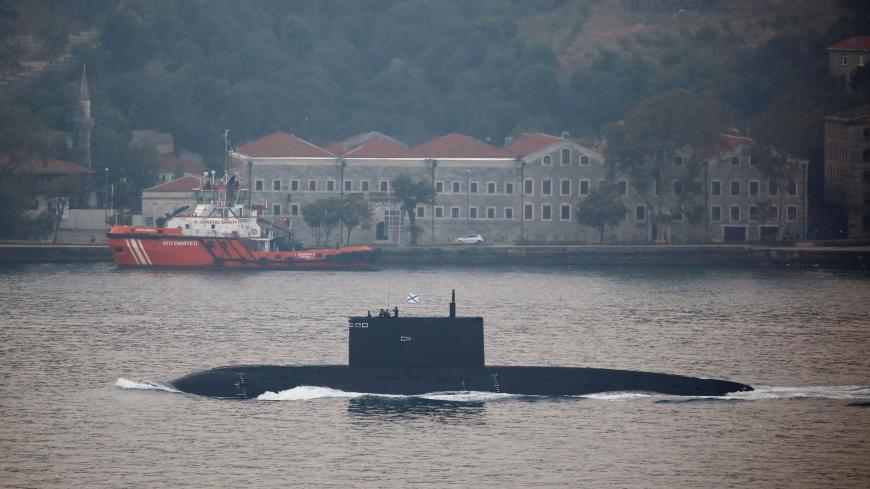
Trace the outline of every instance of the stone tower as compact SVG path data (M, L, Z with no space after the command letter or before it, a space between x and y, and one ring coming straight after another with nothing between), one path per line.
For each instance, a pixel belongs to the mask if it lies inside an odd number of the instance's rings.
M83 66L80 87L78 106L75 119L76 129L76 162L79 164L88 168L92 168L91 147L91 131L94 125L91 113L91 103L87 81L86 66Z

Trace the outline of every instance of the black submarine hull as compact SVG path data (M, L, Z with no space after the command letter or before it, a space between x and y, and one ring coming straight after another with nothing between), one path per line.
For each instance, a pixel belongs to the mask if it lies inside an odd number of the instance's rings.
M475 391L538 396L570 396L619 391L644 392L685 396L722 396L729 393L754 390L749 385L724 380L696 378L670 374L634 371L575 367L491 366L471 368L455 368L409 367L403 368L344 366L276 366L258 365L221 367L190 374L173 381L171 386L183 392L203 396L226 398L255 398L268 391L279 392L301 386L326 387L347 392L378 394L416 395L435 392L458 391Z

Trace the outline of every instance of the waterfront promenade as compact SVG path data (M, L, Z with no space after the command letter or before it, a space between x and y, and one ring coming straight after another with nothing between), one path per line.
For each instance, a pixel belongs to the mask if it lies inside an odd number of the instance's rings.
M580 245L524 246L507 245L388 247L381 248L381 266L450 265L499 266L615 265L720 266L740 266L807 267L870 270L870 246L816 246L812 243L801 243L793 246L720 245L617 245L595 246ZM106 245L76 244L0 243L0 263L79 262L104 262L113 260Z

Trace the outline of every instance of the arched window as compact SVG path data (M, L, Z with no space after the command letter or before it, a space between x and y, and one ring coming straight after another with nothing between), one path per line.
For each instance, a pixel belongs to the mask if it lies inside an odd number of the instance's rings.
M682 166L683 164L683 158L680 156L678 156L674 158L674 165L678 166Z
M552 163L552 159L550 155L546 155L543 157L542 164L545 166L550 166Z
M580 157L580 164L583 165L588 165L590 161L588 156L584 155Z
M561 164L562 166L566 166L570 165L570 160L571 154L569 149L566 148L561 150Z
M731 164L735 166L739 165L740 163L740 158L738 157L733 157L731 160Z

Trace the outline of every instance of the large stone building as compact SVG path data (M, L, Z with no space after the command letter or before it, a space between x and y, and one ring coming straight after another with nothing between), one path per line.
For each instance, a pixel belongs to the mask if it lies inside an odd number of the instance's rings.
M834 45L828 48L829 68L829 72L839 80L842 87L848 89L852 74L859 67L870 61L870 36L855 36L841 41Z
M401 244L408 241L407 224L391 191L391 180L402 173L432 181L436 194L435 203L416 208L417 225L422 228L421 243L445 243L462 234L479 233L489 242L592 243L598 240L597 230L576 223L576 209L591 191L612 185L628 209L625 220L607 231L606 240L625 243L707 241L748 241L803 237L806 233L806 162L795 162L783 178L769 179L749 159L749 140L727 135L702 163L703 170L694 182L699 190L694 202L699 211L693 220L673 210L675 202L682 202L679 179L687 167L681 155L664 165L666 178L654 192L640 192L627 176L609 171L601 154L566 138L535 133L499 148L460 134L449 134L412 148L376 131L350 137L323 149L289 134L277 133L242 146L233 153L234 171L252 188L252 203L266 213L290 217L299 240L313 244L313 235L301 218L302 205L326 197L361 193L371 204L375 215L372 225L353 233L352 241Z
M825 117L825 200L827 204L839 210L847 219L847 236L852 239L870 239L870 104Z

